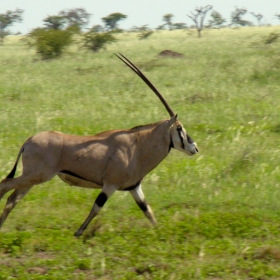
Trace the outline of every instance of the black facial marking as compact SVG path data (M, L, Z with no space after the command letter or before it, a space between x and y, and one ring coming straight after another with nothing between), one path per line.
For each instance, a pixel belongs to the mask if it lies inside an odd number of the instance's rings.
M177 126L177 131L181 142L181 146L184 150L185 146L182 135L182 127L181 126Z
M187 139L189 144L193 144L194 142L192 138L188 135L187 134Z
M148 208L147 207L147 203L144 199L144 201L143 201L138 202L137 200L137 203L140 209L144 212L146 212Z
M107 199L108 199L106 194L102 192L98 195L98 196L95 202L99 207L104 207L102 206L106 203Z

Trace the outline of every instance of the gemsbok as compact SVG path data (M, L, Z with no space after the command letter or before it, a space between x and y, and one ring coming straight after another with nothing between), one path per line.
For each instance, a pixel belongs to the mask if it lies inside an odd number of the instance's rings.
M80 187L101 189L88 216L80 227L75 233L75 237L82 235L90 222L95 217L112 194L116 191L129 191L140 208L153 225L157 223L151 208L146 201L141 186L141 182L145 176L159 164L169 153L172 147L191 156L198 152L197 145L186 132L183 126L164 98L146 77L131 61L121 54L115 55L120 59L138 75L154 92L162 102L171 117L152 124L138 126L127 130L113 130L102 132L93 136L77 136L51 131L40 133L26 140L20 149L13 168L7 177L0 182L0 200L8 191L13 190L13 192L8 198L0 219L0 229L9 214L16 205L28 192L34 186L50 180L57 174L67 184ZM14 178L16 169L21 156L23 170L21 176Z

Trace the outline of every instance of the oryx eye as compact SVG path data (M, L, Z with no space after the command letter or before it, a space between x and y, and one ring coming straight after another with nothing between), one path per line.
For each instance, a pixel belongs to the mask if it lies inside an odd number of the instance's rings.
M182 126L178 125L177 128L178 131L181 131L182 130Z

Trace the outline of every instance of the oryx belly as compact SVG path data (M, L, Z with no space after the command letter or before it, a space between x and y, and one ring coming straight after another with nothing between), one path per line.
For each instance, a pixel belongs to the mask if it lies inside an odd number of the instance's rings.
M85 180L77 177L76 176L63 173L59 173L58 175L60 178L62 180L71 186L75 186L79 187L88 188L100 189L103 187L100 185L98 185L92 182L88 181Z

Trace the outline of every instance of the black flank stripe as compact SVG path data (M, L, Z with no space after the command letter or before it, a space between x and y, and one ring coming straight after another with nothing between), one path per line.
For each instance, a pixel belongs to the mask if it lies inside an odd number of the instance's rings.
M120 191L130 191L136 188L137 187L138 187L142 180L140 180L140 181L135 184L135 185L128 187L124 189L120 189Z
M63 173L77 178L85 181L90 182L99 186L102 186L102 183L98 182L90 181L83 177L71 171L67 170L63 170L58 173Z
M86 180L86 179L82 177L71 171L66 170L62 170L61 172L60 170L60 173L64 173L72 176L75 177L80 178L78 179Z

